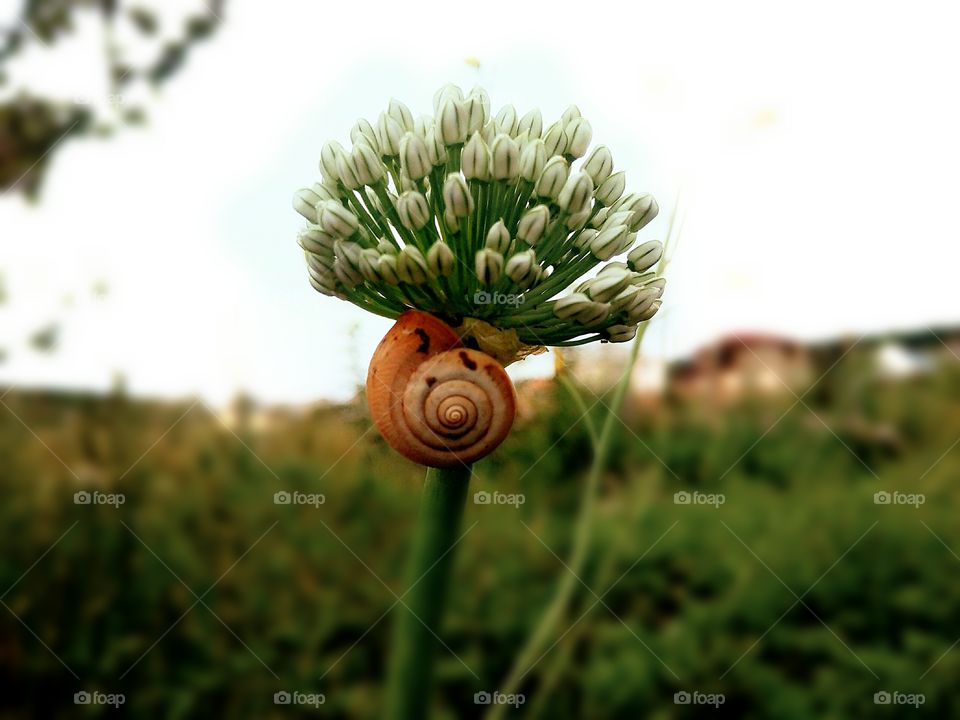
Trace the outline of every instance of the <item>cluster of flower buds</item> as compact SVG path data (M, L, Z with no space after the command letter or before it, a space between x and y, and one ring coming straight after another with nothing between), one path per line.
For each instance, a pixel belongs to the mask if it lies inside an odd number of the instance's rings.
M664 283L652 270L664 252L659 240L637 243L637 233L657 215L658 207L652 196L626 193L624 172L615 172L611 152L603 145L590 148L593 130L576 106L569 107L558 121L545 128L538 109L521 116L510 104L493 115L488 94L479 87L466 94L449 84L434 96L434 115L415 118L407 106L394 99L374 124L360 119L350 132L351 150L332 141L320 153L322 180L294 194L294 207L308 222L297 238L306 255L310 283L320 293L344 299L390 319L413 307L456 323L466 317L481 319L499 328L516 330L519 339L527 344L565 346L600 340L623 342L635 337L638 324L651 318L660 307ZM522 302L477 304L477 298L522 297Z

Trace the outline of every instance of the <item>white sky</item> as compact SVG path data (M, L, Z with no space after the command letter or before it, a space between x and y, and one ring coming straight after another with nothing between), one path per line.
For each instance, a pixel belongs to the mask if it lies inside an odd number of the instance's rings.
M38 206L29 206L16 194L0 198L0 271L6 276L11 303L0 307L0 345L10 349L0 382L102 388L121 370L137 394L185 395L195 392L218 404L243 387L267 402L349 397L388 322L312 291L294 236L302 221L289 205L293 191L315 180L320 146L330 138L345 142L357 116L374 120L392 95L428 114L434 89L449 81L486 87L496 108L511 101L521 112L538 105L547 124L574 101L592 123L595 140L609 146L632 191L655 193L664 212L640 237L662 237L675 192L682 184L686 214L683 237L668 274L667 304L649 333L649 353L679 355L727 330L766 329L802 337L960 321L960 297L954 280L960 258L960 221L955 205L960 190L957 13L944 4L804 3L789 11L774 3L550 3L485 3L454 10L450 2L333 4L232 0L220 34L192 55L186 69L149 102L149 127L124 131L111 141L67 141L56 155ZM56 52L31 51L9 69L14 88L23 86L103 102L100 38L92 24ZM62 321L60 348L48 357L25 349L28 332L50 320ZM548 357L522 362L521 375L550 372ZM110 286L108 298L94 301L89 288L101 278ZM13 17L2 2L0 20Z

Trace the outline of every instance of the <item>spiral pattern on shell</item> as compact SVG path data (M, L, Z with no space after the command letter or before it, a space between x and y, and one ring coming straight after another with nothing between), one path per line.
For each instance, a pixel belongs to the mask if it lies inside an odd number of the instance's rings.
M415 462L434 467L450 467L461 463L469 464L491 453L508 436L515 416L516 400L513 385L503 368L491 357L479 351L463 347L453 329L427 313L412 311L402 315L380 344L372 359L367 385L368 402L374 422L391 447Z

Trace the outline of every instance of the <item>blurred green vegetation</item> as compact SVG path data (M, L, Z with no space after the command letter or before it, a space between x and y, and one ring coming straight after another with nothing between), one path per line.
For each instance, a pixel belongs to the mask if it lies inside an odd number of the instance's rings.
M526 676L524 706L512 715L551 718L688 718L712 712L744 718L957 717L960 705L953 683L959 671L960 607L960 529L956 521L960 420L960 369L956 364L897 382L870 379L854 351L799 405L792 397L741 404L716 417L682 404L633 405L604 483L593 550L563 636ZM358 405L317 407L303 413L275 413L266 427L227 429L205 406L12 390L0 410L1 551L0 668L0 718L96 717L114 710L72 704L77 691L123 692L127 700L119 714L137 718L378 717L391 616L383 616L403 593L402 568L423 472L388 451ZM468 504L440 658L435 717L480 717L473 693L496 689L563 572L574 513L591 451L577 411L558 388L548 383L537 391L535 417L523 418L503 448L479 466L474 489L525 494L521 507ZM325 694L321 709L273 705L273 694L281 690ZM720 711L674 704L674 692L724 693ZM874 705L875 691L925 694L919 709ZM316 507L273 504L273 494L282 490L324 494L326 503ZM77 490L125 494L121 507L73 504ZM875 491L925 494L921 507L873 504ZM677 491L724 494L721 507L673 504Z

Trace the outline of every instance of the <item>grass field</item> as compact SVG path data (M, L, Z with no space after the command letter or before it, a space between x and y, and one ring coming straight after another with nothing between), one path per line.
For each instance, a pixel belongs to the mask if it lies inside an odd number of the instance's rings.
M746 402L715 417L669 402L654 414L633 406L603 483L594 540L563 634L523 678L523 703L511 716L554 718L679 718L711 716L813 720L870 717L955 717L960 711L955 684L960 662L960 526L957 522L960 418L960 369L955 365L895 383L867 379L853 353L803 401ZM117 714L107 705L76 706L76 692L123 693L120 715L137 718L378 718L392 613L403 612L403 557L416 510L421 471L392 457L358 405L322 407L259 431L230 431L202 405L11 390L0 409L1 552L0 557L0 718L69 718ZM495 691L563 573L590 446L577 411L557 387L548 386L501 450L478 467L472 491L500 492L493 503L468 503L440 657L435 717L482 717L474 694ZM295 693L290 706L274 704L277 692ZM274 502L277 492L297 493L288 504Z

